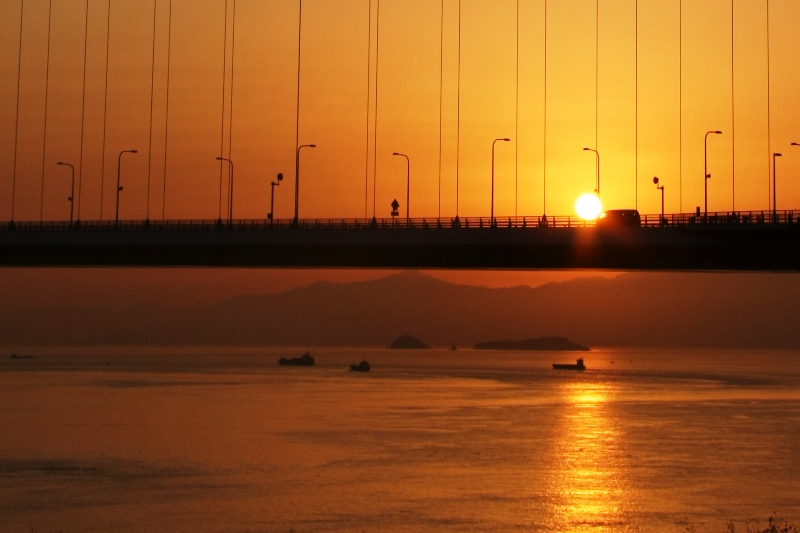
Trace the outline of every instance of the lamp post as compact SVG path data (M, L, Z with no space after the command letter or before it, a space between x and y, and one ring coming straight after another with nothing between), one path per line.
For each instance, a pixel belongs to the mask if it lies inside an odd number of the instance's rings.
M407 155L402 153L394 152L393 155L396 156L400 156L405 158L407 163L407 192L406 211L407 227L410 223L410 165L410 161Z
M800 147L800 143L796 142L793 142L792 141L791 146L795 146Z
M139 152L134 149L131 150L124 150L119 153L118 160L118 169L117 184L116 197L115 220L115 226L119 221L119 200L120 192L124 187L120 186L121 162L122 155L126 153L136 154Z
M708 220L707 219L708 208L707 203L707 182L711 176L707 169L707 139L709 134L714 134L719 135L723 132L716 130L706 132L704 139L704 221Z
M495 166L495 146L498 141L510 142L510 138L498 138L493 141L492 146L492 170L491 203L490 226L495 226L494 207L494 196Z
M281 181L283 180L283 174L278 172L277 177L277 182L271 182L271 194L270 207L270 211L267 218L271 221L274 219L274 190L275 186L279 186Z
M595 149L586 147L582 149L585 151L590 151L596 153L596 187L594 191L599 199L600 181L600 156L599 152Z
M661 193L661 214L660 225L663 225L665 220L664 215L665 210L664 207L664 186L659 184L659 178L654 176L653 182Z
M230 166L229 189L230 190L229 205L228 221L229 225L232 225L233 202L234 184L234 167L233 163L229 158L221 157L217 157L216 160L219 161L224 161L228 162Z
M776 191L776 158L782 156L782 154L777 152L773 154L773 222L776 223L778 222L777 214Z
M312 148L316 148L316 144L305 144L299 146L296 151L296 155L295 194L295 210L293 224L297 227L299 220L299 192L300 170L300 152L304 147Z
M71 192L68 200L70 203L70 225L72 225L74 216L74 192L75 174L75 170L73 165L69 163L62 162L58 162L57 165L68 166L71 170Z

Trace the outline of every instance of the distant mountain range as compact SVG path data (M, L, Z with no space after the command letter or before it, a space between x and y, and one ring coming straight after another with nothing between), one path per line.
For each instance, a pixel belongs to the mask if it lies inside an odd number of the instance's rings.
M670 273L624 274L614 278L584 278L532 288L525 286L498 289L454 284L414 272L408 272L376 280L341 284L321 282L279 294L242 296L211 305L190 307L172 307L152 305L100 310L4 307L0 302L0 344L184 344L363 345L386 346L400 335L410 334L435 347L469 347L495 339L522 339L559 335L588 346L800 347L800 276L793 274L716 274Z

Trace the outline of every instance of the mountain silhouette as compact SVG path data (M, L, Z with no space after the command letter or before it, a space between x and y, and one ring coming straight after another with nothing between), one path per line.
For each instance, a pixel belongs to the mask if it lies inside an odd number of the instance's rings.
M587 346L738 347L800 347L800 328L796 327L800 309L800 275L777 274L633 273L610 278L582 278L535 287L491 288L454 284L415 272L406 272L375 280L338 284L324 281L278 294L241 296L210 305L187 307L148 305L109 309L67 309L0 307L0 332L4 344L82 343L87 344L191 344L358 345L386 346L402 334L412 334L435 347L468 346L494 339L522 339L560 335Z

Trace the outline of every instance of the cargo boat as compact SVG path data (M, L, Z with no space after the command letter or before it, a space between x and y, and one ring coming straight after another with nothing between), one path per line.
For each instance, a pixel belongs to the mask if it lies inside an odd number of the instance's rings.
M553 368L559 370L577 370L581 371L586 369L583 358L578 358L575 364L565 364L553 363Z
M371 368L370 364L365 360L362 360L362 362L358 364L351 364L350 366L350 370L352 371L363 372L368 372Z
M308 351L300 357L293 358L289 359L285 358L280 358L278 362L282 366L314 366L315 361Z

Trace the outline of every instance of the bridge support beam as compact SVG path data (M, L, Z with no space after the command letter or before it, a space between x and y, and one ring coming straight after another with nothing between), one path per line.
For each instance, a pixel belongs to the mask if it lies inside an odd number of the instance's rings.
M142 267L391 268L437 269L532 269L780 271L800 271L800 225L764 225L749 225L604 229L600 228L428 229L403 230L393 229L324 229L260 230L232 228L161 231L0 231L0 267L89 267L93 266Z

